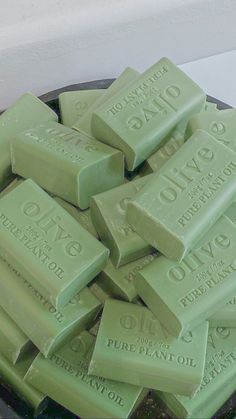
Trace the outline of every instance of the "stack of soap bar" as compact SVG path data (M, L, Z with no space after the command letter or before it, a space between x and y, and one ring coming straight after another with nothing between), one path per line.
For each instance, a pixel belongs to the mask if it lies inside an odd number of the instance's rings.
M9 361L14 364L32 351L34 347L32 343L29 339L0 306L0 353Z
M235 257L236 241L236 226L226 216L222 216L192 251L179 263L170 260L164 256L159 257L139 273L136 282L136 286L138 293L152 311L160 320L169 332L174 336L179 336L194 328L227 303L232 295L236 293L236 261Z
M12 176L11 165L10 148L9 143L12 138L17 134L40 123L44 123L51 120L57 121L57 115L46 105L36 97L29 93L27 93L20 98L17 102L0 116L0 190L11 180Z
M41 186L50 192L83 209L89 208L90 200L91 196L122 184L124 180L124 170L122 153L103 144L85 138L80 134L69 128L54 122L50 122L29 130L17 136L11 141L12 167L13 172L27 178L31 178Z
M73 91L65 92L59 95L59 104L62 124L72 128L75 122L80 120L94 102L102 96L106 91L102 89L93 89L89 90L85 90Z
M133 230L126 219L126 210L127 202L132 199L135 195L152 177L152 175L141 178L105 192L101 194L93 196L91 200L91 215L93 223L96 227L99 236L101 240L110 250L110 257L114 265L118 267L133 261L151 252L151 246L138 235Z
M168 59L163 58L139 77L127 87L125 87L103 104L99 109L95 111L92 117L92 131L97 139L118 148L123 151L126 159L126 166L128 170L132 170L145 160L148 157L160 146L162 141L166 136L182 119L186 119L194 113L199 111L205 102L205 94L201 89Z
M171 259L179 261L194 247L201 238L233 201L236 193L236 184L235 180L236 170L236 153L218 142L206 132L198 130L175 154L152 179L146 186L144 190L139 191L132 201L127 203L127 213L128 221L141 237L166 256Z
M171 337L161 326L159 322L147 308L137 305L110 299L105 302L104 309L91 362L89 368L89 374L101 375L106 378L146 387L190 396L194 394L199 386L203 376L205 360L208 327L208 323L204 322L197 328L179 340Z
M46 394L67 408L80 417L85 418L109 418L125 419L129 417L135 408L144 397L147 391L141 387L113 381L98 377L88 375L87 370L94 345L95 338L87 332L83 332L58 351L51 355L49 359L44 359L42 355L37 356L26 375L26 380L29 385L35 386L38 390L43 389Z
M217 328L209 328L206 362L204 374L199 390L193 399L178 395L159 392L157 393L158 397L164 402L175 416L182 419L210 419L235 390L236 386L236 328Z
M1 240L0 253L17 271L27 278L32 285L49 301L57 308L63 307L73 296L90 282L104 267L108 258L108 250L76 222L70 215L31 180L27 180L3 197L0 201L0 236Z
M104 93L104 94L97 99L89 108L85 114L79 120L74 123L73 128L81 132L86 135L90 138L94 138L92 133L91 126L91 121L94 110L95 111L105 102L109 99L115 94L119 92L122 88L137 79L139 75L137 71L133 69L128 67L122 73L111 85Z

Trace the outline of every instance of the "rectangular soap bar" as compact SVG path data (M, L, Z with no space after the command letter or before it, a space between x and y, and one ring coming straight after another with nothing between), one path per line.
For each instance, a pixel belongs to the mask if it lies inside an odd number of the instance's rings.
M182 335L188 331L193 329L203 321L209 317L226 304L236 292L236 261L235 257L236 241L236 227L227 217L222 216L218 221L206 234L194 249L180 263L172 261L163 256L159 257L139 273L136 279L136 288L138 293L151 310L160 320L165 327L172 335L177 336Z
M105 267L101 273L97 276L96 282L101 288L114 298L122 299L131 302L137 299L138 296L136 288L136 278L139 271L145 266L151 262L156 258L157 254L158 253L154 252L141 258L127 264L119 268L115 268L110 259L108 261Z
M119 267L125 264L137 259L150 253L152 249L150 245L139 236L130 226L126 219L126 210L127 202L132 199L139 190L143 188L154 175L150 175L122 185L100 194L93 196L91 200L91 215L93 223L96 227L99 236L104 245L108 247L110 251L110 257L115 267Z
M61 93L58 98L59 99L59 103L61 119L63 124L71 128L75 122L80 120L94 102L98 99L105 93L106 89L93 89L89 90L85 90L71 91Z
M0 353L9 361L14 364L32 351L34 347L32 343L28 338L16 324L0 306Z
M105 91L89 108L85 114L74 123L73 128L80 132L87 135L90 138L94 138L91 128L91 121L93 113L98 108L105 102L118 92L125 86L126 86L134 80L138 78L140 74L135 70L129 67L127 67L121 74Z
M24 401L32 408L35 416L36 416L46 407L48 400L45 395L45 392L36 390L34 387L24 381L24 377L29 368L33 361L37 353L32 353L32 354L19 361L16 365L12 365L0 352L0 374L1 380L7 387L15 392Z
M205 370L201 385L196 395L192 399L174 394L158 392L158 398L164 402L176 417L184 419L211 419L216 412L226 401L235 390L236 386L236 328L210 328L209 330Z
M12 138L17 134L40 123L44 123L51 120L56 121L59 119L53 110L52 110L39 99L30 93L26 93L12 106L5 111L0 117L0 151L1 149L0 158L0 190L12 179L10 150L9 143Z
M85 137L71 129L55 122L50 122L19 134L11 143L12 165L12 171L24 177L32 179L48 191L83 209L89 208L90 203L90 199L92 195L99 193L124 183L124 165L122 153L101 143L87 139Z
M12 269L7 263L0 259L0 286L1 290L0 297L0 304L13 320L30 339L45 357L52 353L68 339L76 335L87 327L91 327L97 316L101 307L101 303L92 293L87 287L73 297L67 305L60 310L55 309L50 302L43 297L29 282L26 278L22 277L17 271Z
M89 368L89 373L136 385L140 385L149 388L191 396L195 393L201 382L203 376L208 329L208 323L204 322L197 328L180 339L173 338L162 328L159 322L147 308L140 305L109 299L105 303L94 351Z
M128 170L132 170L152 154L155 150L159 148L166 135L182 120L187 118L194 113L199 111L205 102L205 94L189 77L170 61L166 58L162 58L132 83L129 86L122 89L93 113L91 126L94 137L123 151L126 161L126 166Z
M104 267L108 259L109 251L77 222L70 215L33 181L29 179L0 199L0 254L5 259L35 287L55 308L62 308L71 298L88 284Z
M155 176L127 205L127 219L140 236L170 259L181 261L186 254L190 251L230 205L236 195L236 184L235 180L236 168L236 153L230 150L204 131L198 130L175 154L162 168Z
M209 325L212 327L217 327L215 326L224 327L236 327L236 296L235 296L223 307L219 310L209 317Z
M123 419L128 418L148 392L140 387L88 375L87 370L94 345L95 338L87 332L83 332L58 351L51 355L49 359L44 359L42 355L38 355L25 377L26 381L38 389L42 389L54 400L58 402L78 416L82 418L100 419L111 418Z

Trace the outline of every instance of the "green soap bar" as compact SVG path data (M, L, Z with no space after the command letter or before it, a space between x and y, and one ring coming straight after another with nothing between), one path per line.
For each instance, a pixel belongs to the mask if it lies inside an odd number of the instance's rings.
M236 191L235 175L236 171L236 154L218 142L206 132L198 130L172 157L143 189L137 193L133 200L127 203L127 219L140 236L166 256L171 259L179 261L192 249L206 232L218 219L233 201Z
M108 259L109 251L77 222L70 215L33 181L29 179L0 199L0 254L5 259L18 271L56 308L62 308L71 298L88 284L104 267Z
M57 116L51 109L35 96L30 93L27 93L21 97L18 101L0 116L0 147L1 151L0 156L0 190L10 181L13 176L11 170L11 163L9 141L17 134L40 123L43 123L52 120L57 121Z
M98 195L92 197L91 202L91 218L101 240L110 250L110 256L113 263L116 267L118 267L137 259L151 252L151 246L138 235L130 226L126 219L126 210L127 202L132 199L135 195L153 176L153 175L143 177L132 182L127 183Z
M96 279L89 287L90 291L95 295L100 302L104 305L105 302L107 298L110 298L110 294L104 289L103 289L97 281Z
M24 381L24 377L31 365L36 355L37 354L33 353L27 357L26 357L13 366L0 352L0 381L4 383L5 385L11 389L30 406L34 411L35 417L46 407L48 400L45 395L44 391L41 392L37 390L32 386Z
M236 202L232 202L234 203L226 210L225 214L235 225L236 223Z
M221 309L219 310L215 313L209 318L209 323L212 328L212 326L229 327L236 327L236 297L234 297Z
M48 191L83 209L89 208L90 203L90 199L92 195L105 191L121 184L124 182L124 159L121 152L94 140L90 140L71 129L55 122L50 122L19 134L11 143L12 163L12 171L24 177L32 179Z
M198 115L194 115L190 120L188 124L187 131L187 135L191 135L198 129L202 129L204 130L216 138L216 140L228 147L232 150L236 152L236 139L235 135L236 127L236 109L227 109L227 110L199 113Z
M208 322L203 323L193 331L178 340L169 335L161 326L159 322L147 308L140 305L110 299L106 301L89 370L89 374L93 374L136 385L140 385L149 388L186 395L193 395L199 386L203 377L208 329Z
M63 124L69 127L73 126L75 122L80 120L94 102L104 94L105 90L103 89L95 89L93 90L81 90L61 93L59 96L59 103L61 118Z
M0 353L9 361L14 364L27 354L31 352L34 347L32 343L28 338L16 324L0 306Z
M194 398L190 399L186 397L167 393L157 392L158 398L165 402L168 407L176 417L183 419L211 419L216 412L226 401L235 390L236 386L236 328L221 328L209 328L208 342L204 375L200 387Z
M91 292L86 286L81 292L71 299L69 303L61 310L56 310L49 301L48 301L30 284L28 280L20 275L17 271L12 269L7 263L0 259L0 284L1 288L0 299L0 305L30 339L41 352L46 356L52 353L68 339L74 336L87 327L91 327L99 312L101 307L101 303Z
M0 193L0 198L1 198L11 191L13 190L25 180L21 179L23 178L17 177L9 183Z
M105 291L111 296L115 298L120 298L131 302L132 301L136 300L137 296L136 283L136 277L138 272L145 266L155 259L158 254L154 252L150 254L143 257L135 261L129 263L119 268L115 268L110 259L107 264L96 280L96 283Z
M94 138L91 129L91 122L92 116L94 111L102 105L115 94L121 90L125 86L126 86L134 80L138 78L140 74L134 69L127 67L121 74L101 96L91 105L87 111L84 116L74 123L73 128L85 134L90 138Z
M144 268L139 274L136 280L136 287L138 293L153 313L157 316L168 331L175 336L181 335L194 328L204 320L209 318L212 314L225 305L236 292L236 261L235 257L236 241L236 227L227 217L222 216L217 222L206 234L192 251L179 263L174 262L163 256L158 257L154 262Z
M166 136L180 121L186 119L194 113L198 112L201 108L205 101L205 94L195 83L167 58L163 58L155 64L132 83L122 89L93 113L91 125L94 136L98 139L123 151L126 159L126 165L128 170L132 170L145 160L159 147Z
M67 344L57 352L51 355L49 359L44 359L42 355L38 355L25 377L26 381L38 389L42 389L54 400L58 402L78 416L82 418L89 418L93 419L98 418L112 418L123 419L128 418L145 396L147 392L140 387L104 379L100 377L88 376L87 371L92 350L93 350L95 338L87 332L83 332Z

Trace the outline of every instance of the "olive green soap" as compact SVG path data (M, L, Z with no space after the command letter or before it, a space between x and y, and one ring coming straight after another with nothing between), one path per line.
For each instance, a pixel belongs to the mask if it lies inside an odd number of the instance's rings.
M32 353L32 354L19 361L16 365L12 365L0 352L0 381L7 387L12 390L31 407L34 412L34 415L37 416L46 406L48 401L43 390L42 392L37 390L32 386L24 381L24 377L29 368L33 361L37 353Z
M90 90L83 90L64 92L59 95L59 103L61 119L63 124L69 127L73 126L75 122L80 120L94 102L104 94L105 90L103 89L92 89Z
M235 257L236 239L236 227L227 217L222 216L218 221L205 235L198 244L180 263L172 261L164 256L160 256L138 274L136 281L136 287L138 293L153 313L157 316L168 331L175 336L184 335L188 330L192 330L204 320L209 318L215 312L223 307L236 292L236 261Z
M235 390L236 386L236 328L223 328L218 327L214 328L209 328L208 342L204 375L199 390L192 400L184 396L159 392L157 394L158 398L162 400L168 407L175 417L183 419L211 419L218 409L222 406ZM219 417L225 417L223 412Z
M225 214L235 225L236 223L236 202L232 202L234 203L226 210Z
M74 123L73 128L85 134L90 138L94 138L91 129L91 122L92 116L94 111L99 108L102 104L112 97L115 93L119 92L122 88L130 83L139 77L139 73L135 70L131 68L127 67L121 74L101 96L92 104L84 115L79 120Z
M35 183L30 179L25 181L3 197L0 201L0 255L20 273L56 308L62 308L70 299L90 282L104 267L108 259L109 251L89 233L69 214Z
M123 151L126 161L126 166L128 170L132 170L152 154L157 149L158 149L168 133L182 120L186 119L194 113L199 111L205 102L205 94L195 83L167 58L163 58L155 64L128 86L122 89L93 113L91 125L94 136L99 140L118 148Z
M127 202L132 199L135 195L152 177L152 174L122 185L100 194L93 196L91 200L91 215L93 223L101 240L110 250L110 257L115 267L118 267L137 259L151 252L151 246L138 235L131 227L126 219L126 210Z
M90 203L90 199L92 195L99 193L124 183L124 165L123 156L121 152L94 140L89 140L82 135L71 129L55 122L50 122L19 134L11 143L12 167L13 172L18 174L25 178L31 178L46 190L83 209L89 208Z
M223 307L212 315L209 319L209 324L211 327L215 326L224 327L236 327L236 296L235 296Z
M11 318L40 351L45 357L52 353L66 341L94 323L101 307L101 303L92 293L87 287L73 297L67 305L60 310L55 309L50 302L43 297L29 282L26 278L22 277L16 270L11 268L7 263L0 259L0 286L1 290L0 297L0 305L8 314Z
M118 269L114 267L113 263L109 260L106 265L102 272L97 276L96 282L107 294L115 298L119 298L130 302L136 300L138 296L136 288L136 277L138 272L145 266L151 262L157 257L157 253L153 252L143 257L118 268Z
M14 364L27 354L31 352L34 346L28 338L16 324L0 306L0 353L9 361Z
M204 322L197 328L180 339L173 338L163 329L158 320L145 306L109 299L105 303L94 351L89 368L89 374L92 374L136 385L140 385L149 388L191 396L195 393L201 382L204 370L208 328L208 323Z
M236 168L236 153L218 142L206 132L198 130L172 157L143 189L139 191L133 199L127 203L127 218L131 225L141 237L170 259L181 261L186 254L190 251L230 205L233 201L236 193L236 184L235 180Z
M112 418L123 419L128 418L145 396L147 392L140 387L88 375L87 370L94 345L95 338L87 332L83 332L82 334L76 337L57 352L51 355L49 359L44 359L42 355L38 355L25 377L26 381L38 389L42 389L52 398L81 418L102 419L100 418L108 419Z
M12 106L0 116L0 147L1 151L0 156L0 190L10 181L12 177L10 152L9 141L17 134L37 124L44 123L50 120L57 121L57 115L46 105L36 97L30 93L26 93Z

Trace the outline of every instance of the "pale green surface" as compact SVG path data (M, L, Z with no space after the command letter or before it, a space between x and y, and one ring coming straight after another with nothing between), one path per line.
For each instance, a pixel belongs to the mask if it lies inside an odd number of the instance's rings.
M209 320L209 324L210 326L231 327L236 327L236 297L233 297L227 304L211 316L208 320Z
M139 387L87 375L87 370L94 344L95 338L87 332L83 332L46 360L41 354L36 358L26 376L27 382L39 389L43 389L51 398L55 400L80 417L93 419L110 418L124 419L129 417L131 413L134 409L145 396L146 391Z
M0 380L7 384L12 390L29 405L34 411L36 416L45 407L47 400L44 392L42 393L29 384L23 380L24 376L28 370L31 365L36 354L31 353L33 354L26 357L13 366L1 353L0 356Z
M179 264L168 259L164 256L159 257L140 272L136 280L136 284L137 292L170 333L176 336L186 333L189 329L192 330L215 312L224 306L236 292L236 262L235 258L236 238L236 227L227 217L222 216L192 251Z
M32 351L33 345L29 339L16 324L0 306L0 353L9 361L14 364L18 361L24 356Z
M105 302L104 309L90 366L89 373L133 384L155 389L187 395L193 395L199 386L203 376L208 328L208 323L204 322L196 329L178 340L170 336L161 326L159 322L147 308L140 305L109 299Z
M152 179L152 174L122 185L100 194L93 196L91 200L91 215L93 223L101 240L110 250L110 257L115 267L119 267L150 253L152 249L150 245L139 236L130 226L126 219L126 210L127 202L132 199L139 190L145 187L146 183Z
M0 286L1 290L0 297L0 304L6 311L9 315L42 353L47 356L68 339L77 334L85 328L91 326L95 320L101 306L100 301L92 294L90 290L86 287L78 294L61 310L56 310L49 301L48 301L31 285L27 279L22 277L17 271L12 269L7 263L0 259Z
M13 176L11 170L11 162L9 142L19 133L38 124L48 122L46 121L52 120L57 121L57 115L46 105L36 97L30 93L27 93L20 97L18 101L0 116L0 147L1 151L0 156L0 190L10 181Z
M57 308L61 308L66 305L72 297L87 285L103 268L108 260L109 252L105 247L90 234L69 214L45 192L31 180L27 180L3 197L0 201L0 254L5 259L18 271L48 300Z
M105 90L103 89L92 89L90 90L80 90L76 91L64 92L59 95L59 103L61 119L63 124L67 126L72 128L75 122L80 120L94 102L100 98L104 94Z
M138 296L135 284L136 284L136 280L137 274L142 268L154 260L157 255L154 251L153 253L145 256L141 258L127 264L119 268L115 268L111 261L109 259L103 271L99 275L96 280L98 285L112 297L115 298L119 298L123 299L127 301L132 301L136 300Z
M132 82L133 80L138 78L139 74L137 71L131 68L127 67L115 81L113 82L109 88L107 88L103 95L94 102L89 108L84 116L77 121L73 126L73 128L85 134L90 138L94 138L91 129L91 121L93 113L98 108L109 99L116 93L118 92L125 86Z
M235 390L236 386L236 328L218 328L209 328L208 341L204 376L199 390L193 399L182 396L172 394L157 392L158 397L163 400L173 413L179 418L183 419L187 418L196 419L210 419L225 402Z
M139 235L166 256L171 259L179 261L190 251L230 205L233 201L236 193L235 175L236 171L236 154L220 143L204 131L198 130L175 154L140 192L127 205L127 219Z
M192 80L168 59L163 58L150 68L137 79L127 87L123 88L94 112L91 124L93 133L96 138L123 151L126 161L126 166L128 170L132 170L140 164L162 145L162 142L165 138L180 121L185 120L190 116L199 111L205 102L205 94Z
M81 134L69 128L54 122L50 122L27 131L19 135L11 142L12 168L13 172L18 174L25 178L30 178L48 191L81 208L84 209L89 208L91 196L119 185L124 182L124 159L121 152L96 141L87 139Z

